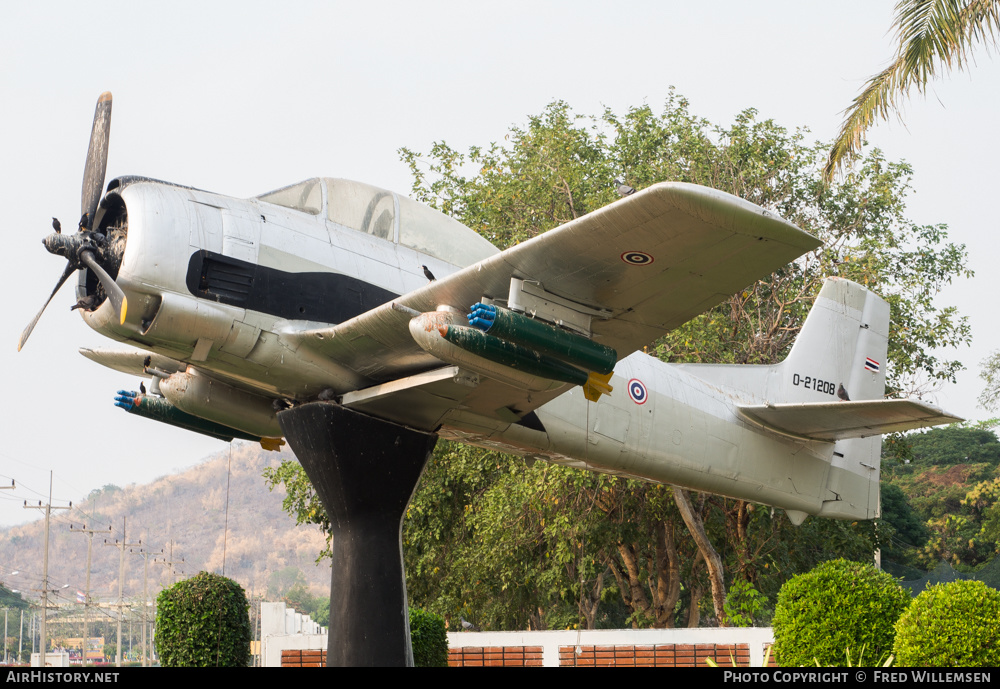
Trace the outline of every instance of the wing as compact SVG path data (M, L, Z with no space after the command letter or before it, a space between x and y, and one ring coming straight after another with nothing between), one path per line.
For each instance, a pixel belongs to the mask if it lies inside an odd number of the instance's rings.
M820 245L817 239L761 208L729 194L690 184L663 182L486 259L395 300L395 304L417 312L435 311L441 307L465 311L483 298L504 301L510 297L512 278L523 281L544 295L588 316L589 337L616 350L620 359L718 303L740 289ZM437 386L438 408L460 408L507 424L565 391L568 385L535 392L485 378L474 384L459 374L459 382L417 382L413 375L442 367L442 362L418 347L407 328L411 316L387 303L341 324L325 329L287 330L280 335L290 348L304 347L331 358L377 386L392 383L392 392L366 397L369 411L405 423L415 401L398 402L428 385Z

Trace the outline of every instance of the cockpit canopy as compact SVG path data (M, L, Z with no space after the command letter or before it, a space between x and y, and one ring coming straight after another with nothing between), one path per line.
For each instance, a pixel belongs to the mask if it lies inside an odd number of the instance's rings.
M314 178L256 197L261 201L278 205L313 215L321 215L326 206L326 217L330 222L414 249L456 266L468 266L499 252L488 240L449 216L393 192L355 181L327 178Z

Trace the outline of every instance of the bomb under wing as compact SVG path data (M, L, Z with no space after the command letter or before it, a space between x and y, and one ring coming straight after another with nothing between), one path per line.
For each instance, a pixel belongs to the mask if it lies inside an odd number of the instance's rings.
M420 347L441 360L517 388L537 392L554 390L566 383L583 386L586 397L594 402L603 394L609 394L613 389L606 383L612 375L583 371L567 363L524 346L488 335L478 329L461 324L461 316L453 311L412 312L413 317L409 324L409 332Z
M133 414L228 442L235 438L265 443L268 439L257 436L189 414L179 409L163 398L125 390L119 390L115 398L115 405Z
M494 337L524 346L586 370L604 374L611 373L618 359L617 352L612 348L509 309L490 304L476 303L467 317L470 325Z

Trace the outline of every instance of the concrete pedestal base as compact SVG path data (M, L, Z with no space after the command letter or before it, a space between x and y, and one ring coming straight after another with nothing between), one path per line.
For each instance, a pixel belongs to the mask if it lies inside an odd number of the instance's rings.
M313 484L329 516L333 533L328 666L413 666L409 633L407 600L402 557L401 524L407 506L438 437L355 412L330 402L304 404L278 413L278 418L287 440Z

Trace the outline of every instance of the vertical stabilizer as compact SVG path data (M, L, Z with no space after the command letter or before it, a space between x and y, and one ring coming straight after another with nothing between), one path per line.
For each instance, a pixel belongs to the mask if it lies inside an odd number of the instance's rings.
M780 397L771 402L818 402L847 397L852 400L880 399L884 396L889 310L888 303L860 285L842 278L831 277L826 280L789 355L781 365L782 379Z
M791 352L781 366L781 398L773 402L817 402L839 400L871 400L883 398L885 388L887 345L890 312L888 303L860 285L842 278L831 277L826 280ZM870 437L837 441L834 448L827 484L828 491L838 498L824 502L820 515L852 519L869 519L878 516L881 442L881 434Z

